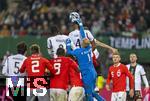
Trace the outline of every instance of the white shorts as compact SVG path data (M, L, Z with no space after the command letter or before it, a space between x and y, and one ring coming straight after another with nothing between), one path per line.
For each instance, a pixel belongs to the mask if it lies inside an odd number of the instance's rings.
M61 89L51 88L50 91L50 101L67 101L67 91L63 89Z
M83 101L84 95L85 92L83 87L72 87L69 93L69 100L67 101Z
M48 92L47 90L37 89L33 89L27 88L28 92L27 90L27 98L26 96L27 100L25 101L34 101L36 98L37 96L38 100L39 101L49 101L49 97Z
M126 101L126 92L113 92L111 96L111 101Z

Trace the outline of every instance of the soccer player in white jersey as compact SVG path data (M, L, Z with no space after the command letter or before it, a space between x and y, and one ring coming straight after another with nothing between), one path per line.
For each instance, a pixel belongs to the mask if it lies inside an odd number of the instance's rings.
M70 19L72 23L72 26L74 30L69 33L69 35L68 35L71 40L75 46L77 48L81 48L82 42L81 35L79 29L79 25L75 22L74 21L74 20L79 19L80 19L80 15L76 12L71 12L69 16ZM92 49L94 54L92 54L93 56L91 57L95 57L97 58L93 58L94 67L95 66L95 62L99 62L97 61L99 57L99 53L97 49L96 50L96 46L98 46L109 49L110 50L114 53L118 50L114 48L99 41L94 38L92 34L88 29L88 28L85 27L85 30L84 30L86 34L86 36L89 40L92 46ZM99 65L95 67L101 67Z
M77 24L74 22L73 21L71 18L71 14L72 16L76 16L76 18L80 18L79 14L77 12L73 12L70 14L70 18L72 21L72 26L74 30L73 31L68 34L70 35L68 35L71 40L75 46L77 48L81 48L82 42L80 33L78 24ZM86 36L89 40L91 43L93 52L96 57L96 60L99 56L99 53L96 48L96 45L101 47L106 48L110 50L114 53L118 50L114 48L99 41L95 39L94 38L91 32L86 28L84 29L86 30L84 30L86 34Z
M22 74L19 72L19 68L20 69L23 62L26 58L25 54L26 54L27 49L27 45L23 42L19 42L21 43L18 43L17 48L17 54L16 55L12 55L7 58L5 62L3 67L2 74L4 74L6 76L24 76L24 74Z
M57 57L56 53L58 48L62 48L66 50L66 42L65 44L66 40L66 39L70 38L69 37L65 35L61 34L56 26L52 26L51 29L51 33L55 35L56 36L49 37L47 40L47 44L48 52L51 58L57 58ZM75 47L73 46L72 46L73 48Z
M135 94L134 92L134 97L132 98L128 95L127 96L127 100L130 101L142 101L141 85L141 76L143 80L145 85L145 92L148 92L149 88L148 80L147 80L145 71L144 70L143 66L142 66L136 62L137 60L137 55L135 53L131 53L130 56L130 64L127 65L128 70L131 72L135 79L134 82L134 86L135 86L134 90ZM129 90L130 90L129 85L129 80L127 77L127 88L126 86L127 93L127 95Z
M2 70L2 74L6 76L10 77L14 87L21 88L20 87L20 86L18 87L16 86L19 85L24 88L24 86L21 85L25 85L24 84L24 79L20 79L19 81L19 78L24 76L27 74L25 73L20 73L20 71L19 71L23 63L26 58L25 54L26 54L27 49L27 45L23 42L19 42L21 43L18 43L17 48L17 53L16 55L12 55L8 57L7 58L4 63L3 69ZM15 97L15 96L13 97L14 101L19 99L19 97ZM6 83L9 84L10 84L10 82L7 78L6 80ZM6 93L8 93L7 91ZM6 88L7 90L7 87Z

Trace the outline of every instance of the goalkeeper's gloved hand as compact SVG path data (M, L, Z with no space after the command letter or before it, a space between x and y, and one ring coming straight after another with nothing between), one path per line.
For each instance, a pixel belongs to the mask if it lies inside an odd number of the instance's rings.
M78 22L76 23L80 26L83 26L81 19L75 19L74 22Z

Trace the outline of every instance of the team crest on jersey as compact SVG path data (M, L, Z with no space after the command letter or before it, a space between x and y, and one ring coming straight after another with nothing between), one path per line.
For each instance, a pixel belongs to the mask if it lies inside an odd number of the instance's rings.
M117 77L120 77L121 75L121 73L120 68L117 72Z

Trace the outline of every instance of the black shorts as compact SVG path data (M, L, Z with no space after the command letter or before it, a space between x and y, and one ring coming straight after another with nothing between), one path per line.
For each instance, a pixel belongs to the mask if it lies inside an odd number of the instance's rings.
M140 90L136 90L135 92L134 90L134 95L135 96L131 97L130 98L129 91L127 91L127 101L136 101L138 99L142 99L142 94Z

